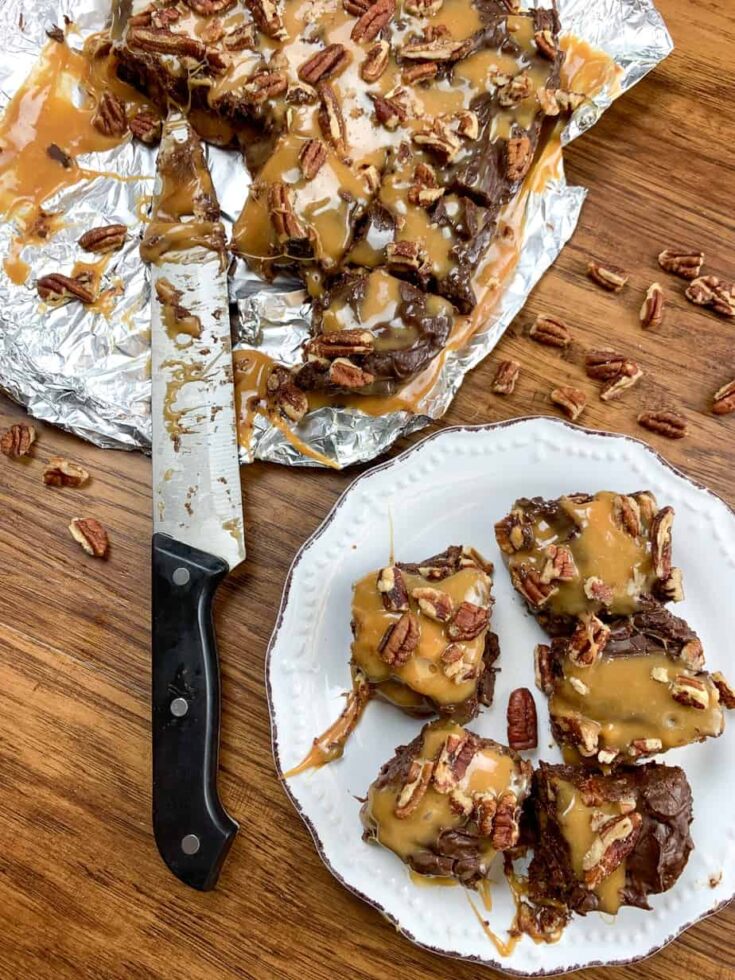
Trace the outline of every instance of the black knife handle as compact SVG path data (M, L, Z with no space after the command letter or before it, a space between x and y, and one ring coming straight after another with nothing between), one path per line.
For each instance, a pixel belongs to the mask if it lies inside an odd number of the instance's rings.
M225 561L162 534L154 534L152 544L152 673L153 825L156 844L165 863L181 881L198 890L213 889L238 827L220 803L217 786L220 722L220 689L218 657L211 610L217 587L229 570Z

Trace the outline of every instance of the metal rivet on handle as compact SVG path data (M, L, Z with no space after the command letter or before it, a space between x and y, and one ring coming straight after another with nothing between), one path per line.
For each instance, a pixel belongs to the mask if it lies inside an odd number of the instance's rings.
M184 854L189 855L194 855L200 850L200 839L194 834L189 834L184 836L181 842L181 848Z
M172 700L170 704L170 710L172 715L179 718L184 716L188 711L189 706L187 701L182 697L177 697Z
M172 578L175 585L182 586L188 584L190 577L189 571L184 567L179 567L174 570Z

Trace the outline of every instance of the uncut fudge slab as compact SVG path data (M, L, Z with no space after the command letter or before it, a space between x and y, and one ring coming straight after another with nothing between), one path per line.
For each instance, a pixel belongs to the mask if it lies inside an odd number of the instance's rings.
M654 600L649 600L632 616L606 624L590 614L581 618L571 638L554 637L550 645L537 647L537 673L541 687L549 696L549 708L553 735L560 744L574 748L587 762L611 765L629 762L721 734L724 728L723 704L732 703L731 692L724 680L703 670L704 658L701 642L688 625Z
M521 809L530 789L532 766L512 750L489 739L483 739L448 720L443 719L426 725L410 744L398 748L394 757L384 765L369 790L360 814L364 827L363 840L377 842L388 848L419 874L456 878L467 887L473 887L488 874L495 855L517 846Z
M506 557L512 582L544 629L552 635L568 634L575 628L577 617L591 613L603 619L634 614L648 597L676 601L683 598L680 570L671 566L673 512L671 507L659 508L653 493L641 492L627 495L604 491L593 495L577 493L550 500L538 498L517 500L509 514L495 525L496 541Z
M492 567L473 549L454 546L420 564L398 563L368 574L354 586L352 613L352 675L366 679L373 694L418 717L438 713L463 723L476 715L481 704L491 704L495 677L493 664L498 655L497 637L489 629L492 602Z
M541 763L533 778L532 805L536 826L534 854L529 867L529 898L538 905L562 906L581 914L597 910L615 914L624 904L648 909L648 896L670 890L684 869L693 846L689 831L692 818L692 795L685 773L679 768L652 763L605 776L591 774L582 768Z

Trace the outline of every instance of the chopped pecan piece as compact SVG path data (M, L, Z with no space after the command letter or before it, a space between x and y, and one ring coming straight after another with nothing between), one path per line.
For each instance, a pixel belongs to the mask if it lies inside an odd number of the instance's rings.
M535 681L537 688L547 696L554 692L554 683L551 665L551 650L549 644L537 644L534 651L534 659Z
M416 810L424 796L430 784L434 767L434 761L423 759L414 759L411 764L406 781L398 797L394 811L396 818L405 819Z
M674 509L668 506L658 511L653 520L650 528L651 548L654 573L659 580L665 580L670 576L672 565L672 530L674 515Z
M334 76L344 70L350 60L350 56L343 44L333 43L313 55L298 68L298 77L304 82L313 86L320 81Z
M403 99L399 97L393 98L387 98L375 93L369 93L369 96L373 102L375 110L375 116L378 122L382 124L385 128L392 131L405 121L408 115L407 106Z
M104 135L111 137L123 137L127 131L128 127L125 105L118 97L109 92L105 91L101 97L91 121L94 128Z
M315 88L302 83L287 86L286 100L289 104L300 105L315 104L318 100L318 95Z
M284 40L286 34L281 15L276 4L271 0L247 0L247 4L257 25L264 34L276 40Z
M446 121L437 118L423 125L411 135L414 143L439 157L444 163L448 163L454 158L461 148L461 142L457 135L451 131Z
M265 69L259 69L251 75L237 92L246 101L259 104L282 95L288 91L288 79L285 71Z
M618 375L607 382L600 391L600 398L604 401L609 401L617 399L627 390L636 384L643 377L643 372L637 363L631 360L625 360Z
M663 601L678 602L683 601L684 597L683 580L682 572L680 568L673 567L668 577L659 583L657 590L657 595Z
M679 653L679 659L686 664L687 667L692 670L702 670L704 666L704 651L701 641L695 637L684 644Z
M153 145L159 142L162 134L162 119L157 114L150 110L145 109L141 109L129 120L129 128L133 136L140 141L147 145Z
M554 94L558 106L562 113L573 113L586 100L587 96L583 93L579 93L563 90L557 90Z
M584 581L583 588L585 594L589 599L600 602L603 606L611 606L614 599L614 592L612 588L605 583L601 578L594 576L590 576Z
M716 276L703 276L695 278L685 290L685 295L688 300L696 305L704 306L708 306L712 304L715 298L715 291L722 285L722 281Z
M224 35L224 24L220 17L213 17L206 22L199 30L199 37L208 45L216 45L221 41Z
M343 7L346 12L356 17L361 17L369 8L372 4L373 0L343 0Z
M429 207L444 194L445 188L438 185L435 169L426 163L418 163L414 171L413 182L408 191L408 198L410 203L423 207Z
M649 738L647 739L636 739L632 741L628 751L629 756L636 758L642 758L648 756L654 755L661 751L663 747L662 740L655 738Z
M639 414L637 420L639 425L648 430L671 439L680 439L686 437L688 429L686 419L678 413L673 411L663 410L661 411L648 411Z
M567 647L567 654L571 662L579 667L589 667L593 665L604 649L609 639L611 632L610 628L592 613L587 613L580 617L573 633L569 639Z
M268 188L268 203L270 219L278 240L282 244L297 241L308 241L308 233L293 209L292 192L290 187L281 181L273 181Z
M646 297L642 305L639 316L641 324L643 328L657 328L663 323L664 305L664 295L662 287L659 283L655 282L647 289Z
M424 272L428 264L428 256L424 247L417 242L411 241L390 242L386 247L386 255L388 266L394 268L415 270L420 274Z
M571 420L576 420L583 412L587 404L587 396L583 390L569 386L561 386L554 389L550 392L550 399L554 404L558 405Z
M311 180L317 175L327 158L327 150L323 142L318 139L309 139L302 148L299 154L299 160L303 176L307 180Z
M622 862L634 848L640 835L642 823L642 816L636 812L629 813L609 819L600 829L599 836L595 838L590 848L584 856L582 864L585 886L591 890L597 888Z
M735 691L720 671L712 673L711 678L718 692L720 703L726 708L730 710L735 709Z
M127 236L127 226L123 224L114 224L90 229L79 238L78 243L81 248L89 252L101 254L112 253L122 248Z
M478 673L477 667L467 655L467 649L460 643L453 642L447 645L441 655L442 669L445 676L457 684L461 684L476 677Z
M719 315L726 318L735 318L735 285L731 284L721 283L714 291L714 297L711 304L713 311Z
M351 38L354 42L360 43L373 41L388 24L394 15L396 7L395 0L378 0L365 10L352 29Z
M24 423L19 423L10 426L0 437L0 452L7 457L16 458L29 455L36 438L36 432L34 426Z
M499 105L506 108L513 107L533 94L533 87L531 78L528 72L524 70L518 73L505 84L500 87L497 94Z
M372 83L376 81L380 78L387 67L389 61L390 51L390 46L387 41L381 40L374 43L366 52L365 58L360 67L360 74L365 82Z
M705 711L709 706L709 695L705 683L698 678L687 675L677 675L671 685L671 695L675 701L685 706Z
M415 64L403 67L401 76L403 81L408 84L417 84L422 82L426 82L437 75L439 65L435 62L420 62Z
M523 511L516 510L495 524L494 528L497 542L503 552L510 555L517 551L530 549L533 545L533 534L529 525L525 523Z
M443 0L407 0L404 4L404 9L409 13L419 17L430 17L437 13L441 8L443 4Z
M508 395L513 393L520 371L521 366L519 362L511 359L499 362L497 370L492 385L492 391L497 394Z
M328 375L331 382L340 387L352 389L367 387L375 380L374 375L356 365L347 358L338 358L330 364Z
M251 23L241 25L226 34L223 40L223 45L228 51L237 52L249 49L255 49L257 42L255 25Z
M588 758L596 755L598 751L601 728L601 724L580 715L557 716L556 723L559 728L574 745L582 756Z
M455 114L453 118L456 131L461 138L472 141L478 139L480 130L479 119L476 113L471 110L465 110Z
M368 331L353 328L321 334L310 341L307 347L308 353L317 357L331 359L341 357L347 357L371 352L374 345L374 336Z
M572 581L577 577L578 573L573 556L569 548L563 545L550 545L546 550L547 560L541 574L541 582L547 584L556 581L566 582Z
M526 135L517 135L510 138L507 142L506 174L509 180L514 183L523 179L530 169L533 159L533 150L530 138Z
M217 14L225 13L235 6L236 0L184 0L187 6L195 13L203 17L211 17Z
M658 256L659 265L666 271L688 280L693 280L698 277L705 259L704 253L695 249L679 248L669 248L661 252Z
M419 608L424 615L437 622L447 622L451 617L454 611L454 605L450 595L437 589L429 587L421 587L412 589L411 597L418 603Z
M407 612L409 608L409 598L405 580L401 571L397 566L387 566L380 571L376 585L381 596L384 607L387 611L399 612Z
M397 621L388 627L379 644L378 651L385 662L392 666L399 667L405 664L411 657L417 648L420 640L420 629L418 621L412 613L406 611Z
M342 157L347 151L345 123L340 105L335 92L329 82L319 82L317 90L321 103L318 116L320 128L324 137Z
M42 473L42 478L45 485L55 487L80 487L89 481L89 472L82 467L62 457L55 456L49 460Z
M464 601L457 608L447 631L449 637L454 641L468 641L477 637L488 626L488 610L471 602Z
M539 315L529 329L528 333L530 338L544 345L565 348L571 343L571 332L565 322L558 318L546 315Z
M419 40L406 43L400 49L401 58L414 61L431 62L449 62L457 60L464 56L467 50L467 40L457 39L449 37L436 37L431 40Z
M558 591L558 587L550 583L543 582L539 573L532 567L524 563L511 569L511 576L514 586L533 607L539 608L554 594Z
M66 169L71 169L73 162L73 157L55 143L50 143L46 150L48 156L52 159L58 162Z
M516 796L509 791L501 795L498 801L493 823L491 841L493 848L497 851L503 851L508 850L517 844L519 835L519 820L520 810Z
M634 497L626 495L617 495L613 501L613 517L616 524L633 538L638 540L641 530L641 517L640 506L638 502Z
M719 388L715 393L713 397L713 401L712 412L717 415L724 415L729 414L735 411L735 379Z
M478 830L481 835L485 837L492 836L494 818L497 811L498 803L496 799L492 793L482 793L474 795L472 811L473 818L477 825Z
M507 709L507 728L508 746L517 751L534 749L538 746L537 725L537 716L535 702L531 691L526 688L518 688L512 692L509 698Z
M51 28L46 29L46 34L50 39L55 41L58 43L64 43L65 39L65 33L59 26L54 24Z
M89 555L99 558L106 558L109 551L109 540L106 530L100 522L93 518L74 518L69 525L69 530L72 536Z
M166 8L154 10L151 14L151 22L154 27L161 28L168 28L172 24L180 20L183 13L176 7L166 7ZM132 26L133 17L128 20L128 26Z
M36 283L37 292L42 300L53 303L60 303L76 299L85 304L95 303L95 296L79 279L69 277L59 273L54 273L39 278Z
M464 776L469 765L476 752L474 741L465 734L452 734L447 736L437 759L433 773L433 782L437 792L445 795L454 791Z
M534 35L534 39L539 54L551 61L555 61L558 50L555 37L552 31L548 29L536 31Z
M607 290L616 293L620 293L628 282L629 278L625 271L614 265L607 263L603 264L596 261L589 261L587 272L589 278L598 285Z
M266 388L268 395L274 402L279 411L294 423L301 421L308 411L309 405L307 396L293 381L290 371L281 365L274 365L267 379Z

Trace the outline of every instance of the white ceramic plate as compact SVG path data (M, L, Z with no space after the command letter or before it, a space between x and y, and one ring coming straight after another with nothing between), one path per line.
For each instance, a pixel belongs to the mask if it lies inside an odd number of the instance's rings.
M444 430L356 480L293 562L267 663L274 752L279 774L296 765L341 709L349 685L351 585L368 571L385 564L391 551L391 528L398 561L420 560L455 543L473 545L496 564L494 627L502 645L494 702L469 726L480 734L506 742L505 713L509 692L520 685L534 689L533 650L543 634L512 589L494 539L493 525L519 496L555 497L568 492L606 489L624 492L649 489L675 509L674 562L683 568L686 600L674 610L688 620L703 639L708 667L735 675L731 650L735 627L735 515L718 497L680 474L649 448L629 438L590 432L552 419L527 419L494 426ZM510 957L502 958L488 939L469 903L480 901L462 888L420 887L411 882L407 869L389 850L362 842L358 800L397 745L411 741L421 725L388 704L373 702L369 706L341 761L287 780L286 788L330 870L345 886L378 909L411 941L443 954L475 960L521 976L552 974L590 965L623 963L644 957L735 896L735 815L729 775L735 768L735 719L721 738L668 753L665 760L684 766L693 788L695 848L684 874L670 893L652 897L653 912L624 908L613 922L596 913L574 919L556 945L537 945L525 936ZM492 929L504 939L515 909L497 862L492 913L482 912ZM551 742L545 700L537 691L540 748L528 757L560 762L560 752Z

